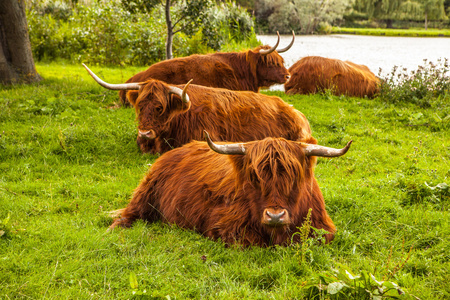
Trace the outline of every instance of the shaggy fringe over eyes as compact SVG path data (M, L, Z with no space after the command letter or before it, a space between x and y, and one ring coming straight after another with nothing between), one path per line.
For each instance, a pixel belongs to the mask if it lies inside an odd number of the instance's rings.
M248 180L256 179L258 182L263 193L268 193L272 190L277 190L283 193L284 196L288 196L294 185L304 180L304 165L306 162L304 152L300 145L293 143L289 143L283 139L267 138L261 142L249 144L247 148L244 160L244 170L246 170L245 178Z
M267 55L263 55L257 54L255 55L258 55L258 61L262 62L265 65L269 65L284 66L284 59L275 51ZM253 61L250 57L250 51L254 54L259 52L259 50L264 49L266 50L272 48L269 46L261 46L251 50L247 51L246 54L246 61L250 63L252 68L253 67L252 63ZM254 62L257 63L257 61Z
M142 91L136 101L136 110L138 115L140 111L138 107L150 105L148 103L157 103L161 104L162 109L162 113L164 113L168 106L167 96L168 94L168 86L160 82L154 80L150 80L145 83ZM154 106L156 105L151 105Z
M141 116L141 108L147 107L152 111L156 107L161 107L161 111L159 112L159 116L154 117L161 117L168 113L169 113L167 120L163 121L168 124L175 115L174 113L183 111L178 109L177 100L179 100L179 104L183 105L181 99L171 99L176 96L169 94L170 86L160 81L156 80L150 80L143 84L144 87L136 101L135 107L136 111L136 117L137 121L144 121L139 119L143 116ZM189 103L186 109L190 108L191 103ZM145 122L142 124L145 126Z

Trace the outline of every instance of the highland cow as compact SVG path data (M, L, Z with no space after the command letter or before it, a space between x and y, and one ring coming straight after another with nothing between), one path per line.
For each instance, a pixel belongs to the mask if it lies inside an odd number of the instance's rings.
M289 78L289 73L285 67L283 58L278 54L286 51L292 46L295 39L294 32L291 43L285 48L276 50L280 41L280 35L275 46L271 47L267 46L260 46L254 49L240 52L216 53L201 55L193 55L186 57L172 59L159 62L152 65L146 70L136 74L129 79L126 83L139 82L143 82L150 79L157 79L173 85L184 84L193 78L193 84L211 87L215 87L242 91L246 90L251 91L258 92L261 87L268 87L274 84L284 84ZM119 93L121 101L126 105L130 104L126 98L126 92L122 91Z
M314 175L314 168L317 156L336 157L345 154L349 149L351 141L342 149L335 149L317 145L317 141L312 137L300 141L290 141L283 138L268 138L258 141L228 144L212 142L207 132L207 142L195 141L166 153L156 160L148 173L136 189L127 207L115 212L118 217L109 228L130 227L136 220L141 219L150 222L161 221L196 231L214 240L220 239L227 244L239 243L245 246L254 245L264 247L274 245L289 245L291 241L300 242L298 232L311 208L311 226L327 231L324 238L327 243L333 239L336 228L326 211L323 197Z
M313 94L328 89L332 91L335 95L339 95L343 94L348 96L363 97L373 97L379 91L380 79L373 74L366 65L359 65L351 62L315 56L309 56L301 59L289 68L291 76L290 80L285 85L285 90L287 94Z
M203 136L203 130L208 130L214 139L220 141L247 141L258 140L268 137L281 137L291 140L300 140L311 135L311 130L308 122L303 114L285 102L281 98L248 91L234 91L188 84L175 86L169 85L161 81L152 79L142 83L109 84L101 80L85 66L88 71L99 84L108 89L120 89L129 90L128 96L135 109L138 122L138 133L137 142L142 152L162 153L183 145L193 140L201 140Z

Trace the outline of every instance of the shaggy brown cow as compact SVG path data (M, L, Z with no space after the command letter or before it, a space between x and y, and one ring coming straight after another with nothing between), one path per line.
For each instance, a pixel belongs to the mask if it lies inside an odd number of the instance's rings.
M232 90L245 90L258 92L260 87L266 87L276 84L284 84L289 78L289 73L285 67L283 58L278 54L287 51L292 45L296 37L293 32L293 38L290 44L286 48L275 51L280 41L280 37L278 34L278 41L274 47L264 46L260 46L254 49L240 52L222 53L217 53L202 55L194 55L162 61L152 65L148 69L137 74L130 78L126 83L137 82L143 82L151 78L161 80L170 84L184 84L193 78L193 84L213 87L224 88ZM126 105L128 105L125 91L119 93L122 102Z
M287 94L307 94L314 93L327 89L331 89L334 94L339 95L344 94L349 96L364 97L364 96L373 97L379 90L380 79L373 74L366 65L359 65L351 62L315 56L309 56L301 59L289 68L291 79L285 85L285 90Z
M85 66L88 71L99 84L108 89L136 89L129 92L128 97L135 107L139 133L137 140L142 152L162 153L185 144L194 139L198 140L202 139L204 129L209 131L215 140L226 141L249 141L262 139L269 136L276 137L283 137L290 140L300 140L311 135L310 126L305 116L278 97L265 95L247 91L237 91L193 85L189 85L189 97L182 95L183 86L171 86L161 81L151 79L144 83L108 84L101 80ZM186 91L188 84L183 89Z
M326 242L332 241L336 229L325 209L325 203L314 174L316 156L336 157L345 154L350 146L351 140L344 149L335 149L316 145L316 140L312 137L303 142L295 142L280 138L267 138L263 140L244 143L226 144L214 144L207 135L207 143L195 141L166 153L156 160L148 173L136 189L131 200L126 208L115 212L120 218L116 219L110 227L112 229L117 226L130 227L135 220L140 219L150 222L161 220L167 223L173 223L181 227L194 230L214 240L219 238L227 244L240 243L245 246L252 245L264 246L277 245L288 245L293 235L303 223L311 207L311 226L328 231L325 236ZM297 233L294 237L295 242L300 241Z

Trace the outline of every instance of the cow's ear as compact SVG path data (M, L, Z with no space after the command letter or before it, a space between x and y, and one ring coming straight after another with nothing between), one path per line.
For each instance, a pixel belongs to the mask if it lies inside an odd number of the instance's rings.
M257 59L262 55L259 52L259 48L255 48L257 49L249 50L248 51L246 55L247 61L248 62L255 61L259 60Z
M129 90L126 95L126 96L128 100L132 106L135 106L135 104L139 94L139 92L135 90Z

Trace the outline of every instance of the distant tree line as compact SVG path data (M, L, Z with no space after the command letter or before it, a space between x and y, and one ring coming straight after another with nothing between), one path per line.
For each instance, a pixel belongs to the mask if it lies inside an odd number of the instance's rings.
M392 28L396 26L405 27L405 24L411 24L415 27L423 26L426 30L432 20L434 26L445 27L450 27L449 17L450 11L450 0L235 0L238 4L244 7L255 16L257 32L273 33L277 31L287 33L293 30L299 33L309 34L314 33L327 33L331 30L331 26L364 27L381 27Z

